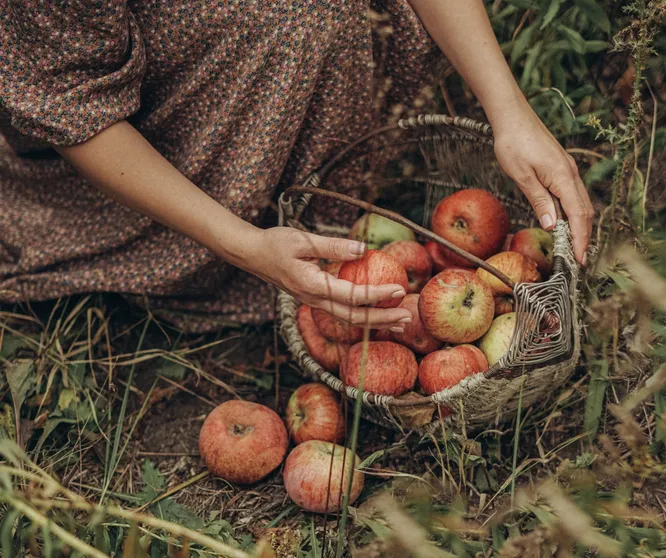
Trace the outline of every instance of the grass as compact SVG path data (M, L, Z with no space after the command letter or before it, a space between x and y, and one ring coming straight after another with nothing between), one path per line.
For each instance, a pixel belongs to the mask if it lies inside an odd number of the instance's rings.
M652 27L664 2L632 2L629 15L604 19L588 0L571 7L559 2L490 2L506 39L505 50L514 50L514 69L532 92L531 100L552 128L578 140L571 151L583 162L592 161L585 177L600 209L597 251L581 284L584 307L584 360L569 384L541 407L521 408L515 420L460 439L445 432L425 438L388 431L359 420L358 409L347 403L352 426L349 444L359 452L367 480L363 498L339 517L317 517L300 512L285 496L278 472L254 487L236 487L207 475L198 457L197 436L204 417L215 404L238 396L284 410L287 398L302 379L291 365L271 326L228 330L209 336L188 336L114 296L90 296L0 309L0 509L0 548L3 556L197 556L266 557L493 556L666 556L665 438L666 434L666 280L663 130L659 106L664 97L660 80L653 79L649 96L637 77L630 108L613 107L607 88L623 73L622 62L639 47L639 77L654 78L660 66L648 48L660 47L659 36L640 33L640 21ZM557 26L573 27L587 41L607 40L607 21L634 31L616 34L619 56L607 63L613 79L597 76L591 102L577 87L592 59L585 53L570 54L577 75L543 93L545 74L560 79L558 67L544 69L546 36L568 36L578 49L577 37ZM603 109L594 113L605 132L602 143L594 143L579 121L563 114L582 115L604 95ZM452 76L443 85L448 106L460 110L465 98ZM618 124L601 123L610 113L619 114ZM462 112L473 115L478 108L469 104ZM529 36L514 46L526 28ZM558 66L570 55L557 56Z

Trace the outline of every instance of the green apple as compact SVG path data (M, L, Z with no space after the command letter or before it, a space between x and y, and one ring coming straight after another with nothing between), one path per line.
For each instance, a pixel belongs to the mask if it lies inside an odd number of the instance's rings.
M415 240L415 235L413 231L406 227L396 222L376 214L368 213L359 218L353 226L349 235L350 239L366 242L369 249L377 250L394 241L401 240Z

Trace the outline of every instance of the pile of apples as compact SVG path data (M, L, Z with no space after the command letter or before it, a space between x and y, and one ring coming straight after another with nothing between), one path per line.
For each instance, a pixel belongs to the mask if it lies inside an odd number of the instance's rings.
M301 386L293 393L289 401L284 422L276 412L265 406L248 401L234 400L222 403L207 416L199 435L199 447L202 458L211 473L235 484L254 484L267 476L284 462L283 477L285 489L292 501L305 510L317 513L328 513L339 511L342 505L342 497L346 492L351 473L352 477L350 504L358 498L364 487L364 474L357 470L361 459L350 450L339 444L344 440L346 425L339 395L323 384L314 383ZM285 460L289 446L289 437L295 446Z
M429 395L456 385L468 376L486 371L507 352L515 326L514 300L511 289L493 275L433 241L420 244L411 230L393 221L375 214L366 214L357 221L350 232L350 238L367 242L368 250L361 259L348 262L327 262L323 264L324 271L358 285L398 284L404 287L406 296L376 305L380 307L400 307L408 309L412 317L401 332L380 331L373 333L364 358L363 328L343 322L322 310L300 306L297 317L299 329L311 356L327 371L338 374L347 386L359 387L362 364L365 360L364 391L395 397L414 391ZM489 191L469 188L444 198L437 206L432 217L432 232L492 265L516 283L541 281L550 275L553 264L553 239L551 234L539 228L522 229L514 235L509 234L509 217L502 203Z

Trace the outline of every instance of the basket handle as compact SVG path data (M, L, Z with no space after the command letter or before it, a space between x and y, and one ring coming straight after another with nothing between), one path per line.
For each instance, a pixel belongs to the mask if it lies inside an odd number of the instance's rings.
M396 222L429 239L445 247L457 255L464 258L479 267L485 270L497 278L513 290L516 283L503 273L491 265L425 228L416 224L408 219L397 213L373 205L367 202L336 192L313 187L303 186L292 186L285 191L286 196L290 193L298 193L316 195L326 197L361 208L367 212L376 214Z

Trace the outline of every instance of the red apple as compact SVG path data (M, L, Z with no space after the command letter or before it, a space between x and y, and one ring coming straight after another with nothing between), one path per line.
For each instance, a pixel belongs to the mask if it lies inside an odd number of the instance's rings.
M472 264L470 263L466 266L462 266L455 264L445 258L440 246L437 242L429 241L424 244L424 247L430 256L433 263L433 270L436 274L448 269L468 269Z
M537 265L535 261L517 252L501 252L487 259L487 263L491 265L517 283L527 282L531 283L540 281L541 277L537 269ZM478 276L489 286L495 295L507 294L511 294L512 290L505 284L496 277L480 267L477 271Z
M495 307L495 317L515 311L514 307L515 303L513 296L509 295L500 295L494 297Z
M353 503L361 494L364 484L364 474L356 469L360 464L360 459L350 449L324 441L312 440L298 445L289 455L286 461L283 475L285 490L294 503L305 510L316 513L328 513L340 511L351 473L352 476L352 486L349 503Z
M501 202L490 192L478 189L465 189L457 192L443 199L436 207L432 217L432 229L435 233L468 252L484 260L499 251L509 230L509 217ZM465 267L471 267L470 263L463 258L442 247L443 255L453 263Z
M310 354L324 369L330 372L335 372L339 370L340 362L346 355L348 349L347 345L327 339L320 331L312 317L312 311L310 307L303 305L298 309L297 318L298 327Z
M392 255L401 263L407 272L408 280L408 293L418 293L432 276L432 261L426 249L416 241L394 241L383 248L383 251Z
M398 396L413 389L418 373L418 366L414 353L405 347L393 342L374 341L367 343L367 359L365 363L364 378L364 391L384 395ZM351 347L346 360L341 367L341 378L346 385L358 388L362 371L362 363L364 348L364 343L358 343Z
M540 228L529 228L520 231L513 236L509 250L520 253L534 260L537 264L539 273L545 278L551 273L553 266L553 253L554 243L552 234Z
M322 266L323 271L327 272L337 278L339 273L339 271L344 262L342 261L330 261Z
M363 337L363 328L354 326L340 320L323 310L314 307L311 311L312 318L320 332L328 339L340 343L355 343L360 341Z
M479 347L486 357L489 364L491 366L498 362L503 355L507 352L514 332L516 321L516 313L512 312L500 316L495 319L487 333L481 339L479 343Z
M406 292L408 288L408 278L404 267L393 255L377 250L368 250L361 259L344 262L340 269L338 277L343 280L349 281L360 286L371 285L396 284L402 286ZM375 305L381 308L390 308L399 306L401 299L393 299Z
M376 341L393 341L392 333L388 330L373 330L371 334L371 340Z
M293 441L297 445L309 440L318 440L339 443L344 439L345 429L344 413L340 405L340 400L337 394L326 385L318 383L311 383L300 386L291 396L286 412L286 424Z
M425 328L420 318L418 308L419 294L408 294L401 303L399 307L408 309L412 316L412 322L405 325L403 333L394 332L391 335L394 341L403 345L420 354L426 354L436 350L442 346L442 342L432 336Z
M428 354L421 362L418 376L420 385L427 394L432 394L455 385L468 376L488 370L488 363L483 353L476 347L472 345L459 345Z
M286 454L288 443L288 434L280 417L272 410L259 404L240 400L230 400L216 407L206 418L199 435L199 446L201 455L210 472L232 483L249 484L259 481L280 465Z
M450 343L469 343L481 337L489 328L494 314L494 301L492 291L474 272L465 270L447 270L432 278L422 291L419 300L419 315L427 331L437 339Z
M415 240L415 235L412 230L394 221L376 214L369 213L364 215L357 220L353 226L349 234L349 238L360 241L365 242L370 250L375 250L380 249L384 246L396 240Z

